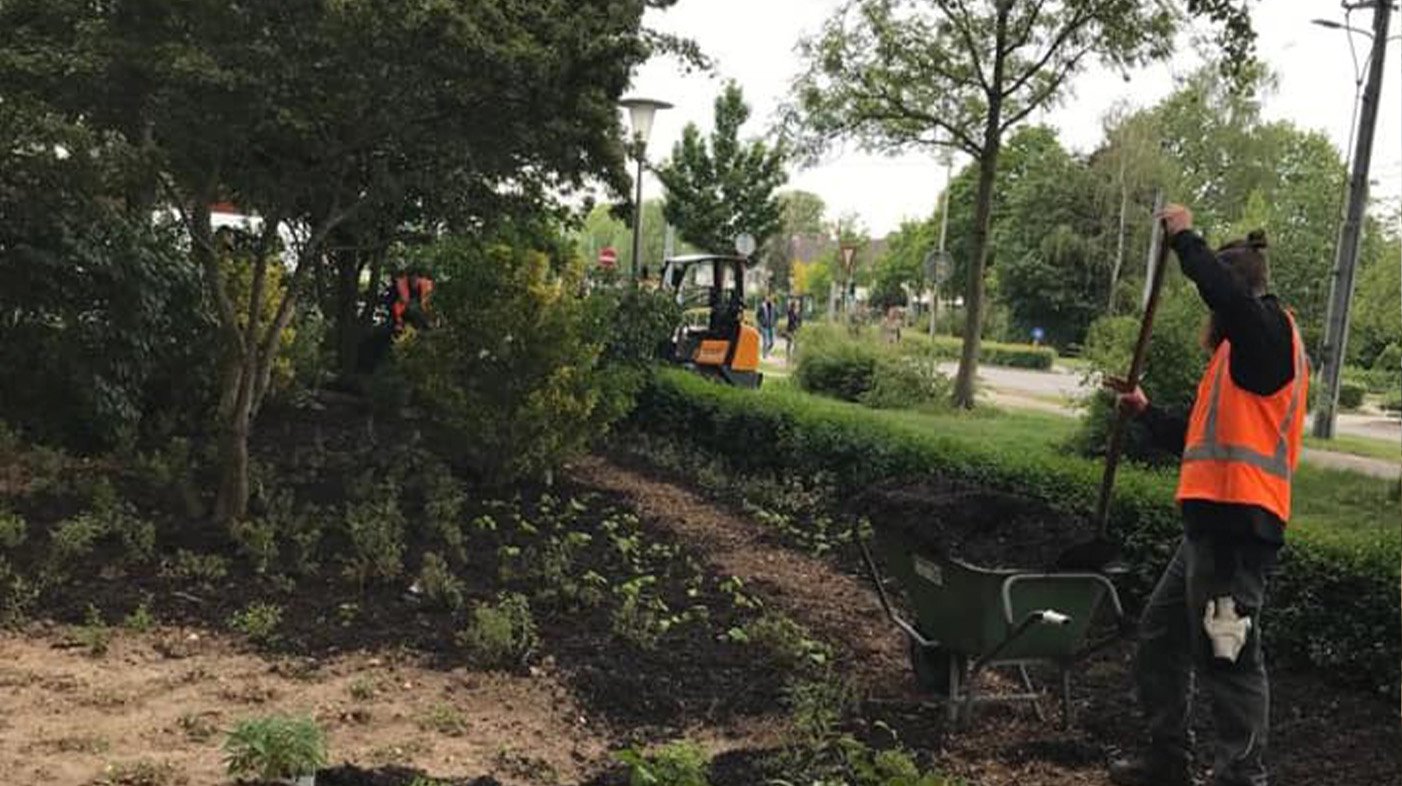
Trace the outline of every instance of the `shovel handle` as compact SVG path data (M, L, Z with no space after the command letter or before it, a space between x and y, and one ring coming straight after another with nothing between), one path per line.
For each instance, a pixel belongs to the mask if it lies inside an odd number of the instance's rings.
M1149 341L1165 274L1168 251L1168 241L1164 224L1156 219L1154 227L1154 238L1157 245L1151 276L1150 290L1134 351L1130 369L1126 379L1127 389L1131 391L1138 387L1145 363ZM1121 410L1112 425L1106 456L1106 462L1096 512L1096 520L1099 538L1103 540L1107 534L1109 515L1109 503L1115 476L1122 450L1125 428L1130 416ZM1155 198L1155 215L1162 209L1163 198L1161 191Z

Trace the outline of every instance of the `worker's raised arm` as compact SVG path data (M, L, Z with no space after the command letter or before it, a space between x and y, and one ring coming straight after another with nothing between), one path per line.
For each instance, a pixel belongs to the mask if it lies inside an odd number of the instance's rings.
M1267 354L1277 331L1277 322L1260 297L1265 294L1264 285L1257 292L1248 281L1232 269L1221 256L1210 248L1202 237L1193 230L1191 210L1181 205L1167 205L1160 214L1171 246L1179 260L1184 274L1193 281L1202 299L1213 312L1225 338L1229 339L1236 345L1245 347L1252 356Z

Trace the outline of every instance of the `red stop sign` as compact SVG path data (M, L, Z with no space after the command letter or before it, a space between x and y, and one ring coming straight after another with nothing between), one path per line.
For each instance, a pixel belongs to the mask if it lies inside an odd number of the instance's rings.
M611 247L605 247L599 251L598 261L600 265L605 268L612 268L616 266L617 260L617 253L615 249Z

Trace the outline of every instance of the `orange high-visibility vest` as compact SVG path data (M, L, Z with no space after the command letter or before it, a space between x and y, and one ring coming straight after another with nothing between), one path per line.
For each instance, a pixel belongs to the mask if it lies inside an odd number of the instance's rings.
M1200 500L1261 506L1287 523L1291 508L1291 479L1298 462L1304 427L1309 371L1302 343L1292 316L1287 315L1291 330L1294 380L1267 397L1243 389L1234 382L1229 371L1230 341L1221 341L1200 382L1190 417L1176 500Z
M409 278L405 276L400 276L395 278L395 285L398 297L391 307L392 315L396 325L402 326L404 314L410 304L412 295L417 295L421 308L427 310L429 297L433 288L432 280L423 276L416 277L417 292L411 293Z

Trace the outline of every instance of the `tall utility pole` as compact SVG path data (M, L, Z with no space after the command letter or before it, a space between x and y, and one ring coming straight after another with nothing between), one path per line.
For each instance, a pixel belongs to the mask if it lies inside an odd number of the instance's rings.
M1115 301L1115 291L1124 258L1126 221L1128 205L1128 191L1125 180L1126 158L1125 146L1122 139L1119 146L1119 180L1121 195L1117 236L1117 251L1113 270L1110 280L1109 292L1107 306L1107 314L1113 313Z
M946 176L939 238L937 265L947 267L946 254L946 244L947 224L951 186L952 162L952 155L946 151L944 155L945 172ZM931 277L933 281L931 293L931 310L929 328L929 336L936 336L939 291L940 281L938 275Z
M1392 0L1370 0L1355 7L1372 7L1374 12L1371 53L1366 85L1363 93L1358 136L1354 152L1347 207L1331 283L1331 292L1322 357L1322 371L1319 382L1325 388L1314 417L1313 431L1315 438L1333 438L1342 367L1344 362L1351 304L1368 192L1368 178L1382 83Z

